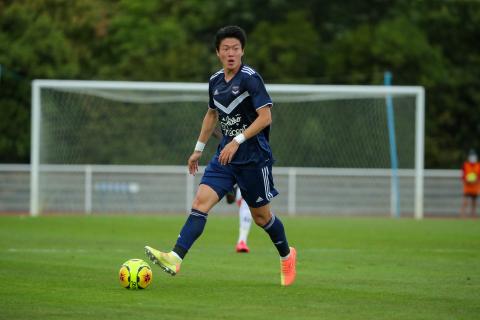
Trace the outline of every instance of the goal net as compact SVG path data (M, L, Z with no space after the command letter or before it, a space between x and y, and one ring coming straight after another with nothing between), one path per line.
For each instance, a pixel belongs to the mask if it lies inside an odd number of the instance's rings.
M188 178L185 165L196 141L207 106L207 84L40 80L34 80L32 95L31 214L52 211L123 211L178 211L173 202L178 201L180 208L187 207L199 178ZM424 98L423 87L286 85L266 85L274 102L271 144L276 161L274 171L278 173L278 183L284 194L278 205L278 210L292 213L355 213L356 208L361 207L362 214L414 214L417 218L422 216L422 194ZM212 137L207 146L201 164L205 165L216 150L217 141Z

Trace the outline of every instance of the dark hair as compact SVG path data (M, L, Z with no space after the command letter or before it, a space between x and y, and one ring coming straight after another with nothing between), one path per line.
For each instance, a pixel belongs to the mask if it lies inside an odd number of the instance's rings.
M243 49L244 49L246 42L246 36L245 31L241 28L237 26L225 26L227 27L223 27L217 31L215 38L215 47L218 51L221 41L226 38L235 38L239 40Z

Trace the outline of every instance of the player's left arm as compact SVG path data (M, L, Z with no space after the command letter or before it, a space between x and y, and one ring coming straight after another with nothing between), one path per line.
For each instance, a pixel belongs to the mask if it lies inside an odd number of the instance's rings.
M258 116L251 125L247 127L243 134L246 140L253 137L259 133L265 128L271 124L272 120L270 107L272 106L269 104L256 110L258 115ZM240 144L234 139L226 145L221 152L219 158L219 162L223 165L230 163L239 147Z

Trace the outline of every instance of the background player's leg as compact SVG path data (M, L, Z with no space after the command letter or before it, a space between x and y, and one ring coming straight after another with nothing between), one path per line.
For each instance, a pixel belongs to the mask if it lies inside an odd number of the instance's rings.
M474 218L476 217L476 211L477 197L478 196L474 195L471 200L472 204L471 209L471 217Z
M240 203L239 214L239 237L237 243L236 252L249 252L249 249L247 245L247 240L250 229L251 228L252 218L249 207L243 198Z
M466 195L464 195L460 214L461 218L465 218L466 216L466 212L468 205L469 201L469 197Z

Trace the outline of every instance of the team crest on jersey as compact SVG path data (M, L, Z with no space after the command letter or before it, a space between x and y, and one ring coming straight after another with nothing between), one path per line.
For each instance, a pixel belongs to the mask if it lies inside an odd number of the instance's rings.
M213 94L214 95L218 95L219 94L218 89L216 89Z
M240 92L239 87L240 86L232 86L232 94L235 95L236 95Z

